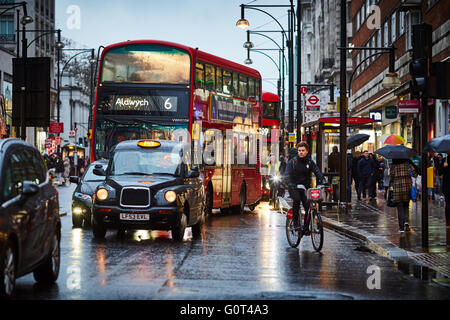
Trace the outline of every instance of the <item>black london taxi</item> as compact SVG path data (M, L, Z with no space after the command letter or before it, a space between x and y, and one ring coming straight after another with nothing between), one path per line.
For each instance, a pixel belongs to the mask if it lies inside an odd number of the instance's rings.
M74 228L81 228L84 221L85 226L91 226L92 206L92 197L98 185L105 180L105 177L96 175L92 172L95 168L100 169L106 169L108 164L108 160L99 160L92 162L87 168L81 179L75 175L70 177L70 182L78 184L72 195L72 223Z
M187 160L189 145L174 141L160 140L127 140L119 143L112 149L107 169L94 169L94 174L106 177L105 181L97 186L93 199L93 210L92 229L95 238L104 238L108 229L115 229L120 233L128 229L171 230L172 237L176 242L183 239L186 227L192 227L192 233L195 238L200 236L205 217L204 213L205 199L203 184L198 167L191 166Z
M9 138L0 141L0 298L11 298L14 293L16 279L33 271L35 280L39 283L52 283L56 281L59 275L60 259L61 220L60 222L58 192L49 180L49 174L41 155L35 147L19 139Z

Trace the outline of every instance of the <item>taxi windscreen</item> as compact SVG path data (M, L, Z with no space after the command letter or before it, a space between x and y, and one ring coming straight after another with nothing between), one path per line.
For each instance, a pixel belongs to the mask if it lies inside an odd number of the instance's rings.
M181 164L182 162L179 152L167 152L166 150L156 149L142 149L138 150L118 150L114 153L111 166L110 175L142 175L161 174L180 175Z

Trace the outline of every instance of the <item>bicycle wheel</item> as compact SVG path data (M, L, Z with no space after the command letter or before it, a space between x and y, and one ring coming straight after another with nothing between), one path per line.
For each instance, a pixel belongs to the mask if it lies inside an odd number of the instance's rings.
M292 219L287 218L286 221L286 234L288 242L291 247L295 248L299 245L301 238L301 229L296 229L294 226L294 220Z
M314 249L318 252L322 249L323 243L323 225L322 220L320 215L316 210L312 210L311 213L311 236L312 242Z

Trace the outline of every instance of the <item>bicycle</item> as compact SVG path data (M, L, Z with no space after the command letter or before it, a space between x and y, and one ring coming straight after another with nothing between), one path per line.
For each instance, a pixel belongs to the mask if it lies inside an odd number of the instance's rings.
M307 213L306 211L308 224L305 234L302 233L302 227L301 229L302 220L300 211L298 217L298 227L296 228L294 224L293 213L292 208L288 210L286 217L286 234L288 242L291 247L295 248L300 244L301 238L305 235L310 235L314 249L319 253L323 246L323 223L319 211L320 203L323 201L324 189L328 187L323 185L318 185L317 188L311 188L307 190L304 185L297 185L297 189L304 190L307 194L307 198L309 202L309 207Z

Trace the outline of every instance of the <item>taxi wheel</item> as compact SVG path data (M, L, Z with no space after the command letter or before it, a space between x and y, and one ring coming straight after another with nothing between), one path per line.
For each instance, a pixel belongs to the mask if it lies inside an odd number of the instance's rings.
M91 221L94 238L101 239L105 238L106 233L107 229L106 228L102 222L98 222L92 217Z
M80 215L79 214L77 215L73 213L73 209L72 211L72 219L73 227L76 228L81 228L83 223L83 217Z
M205 204L206 202L205 210L207 215L211 215L212 214L213 202L213 191L211 186L208 186L206 193L206 199Z
M203 210L202 210L200 219L199 220L196 224L192 226L192 234L194 238L200 238L201 236L202 231L204 223L205 223L205 214Z
M179 217L177 223L177 225L173 227L171 231L172 233L172 237L175 241L180 242L183 240L185 231L187 224L187 217L185 213L181 213Z

